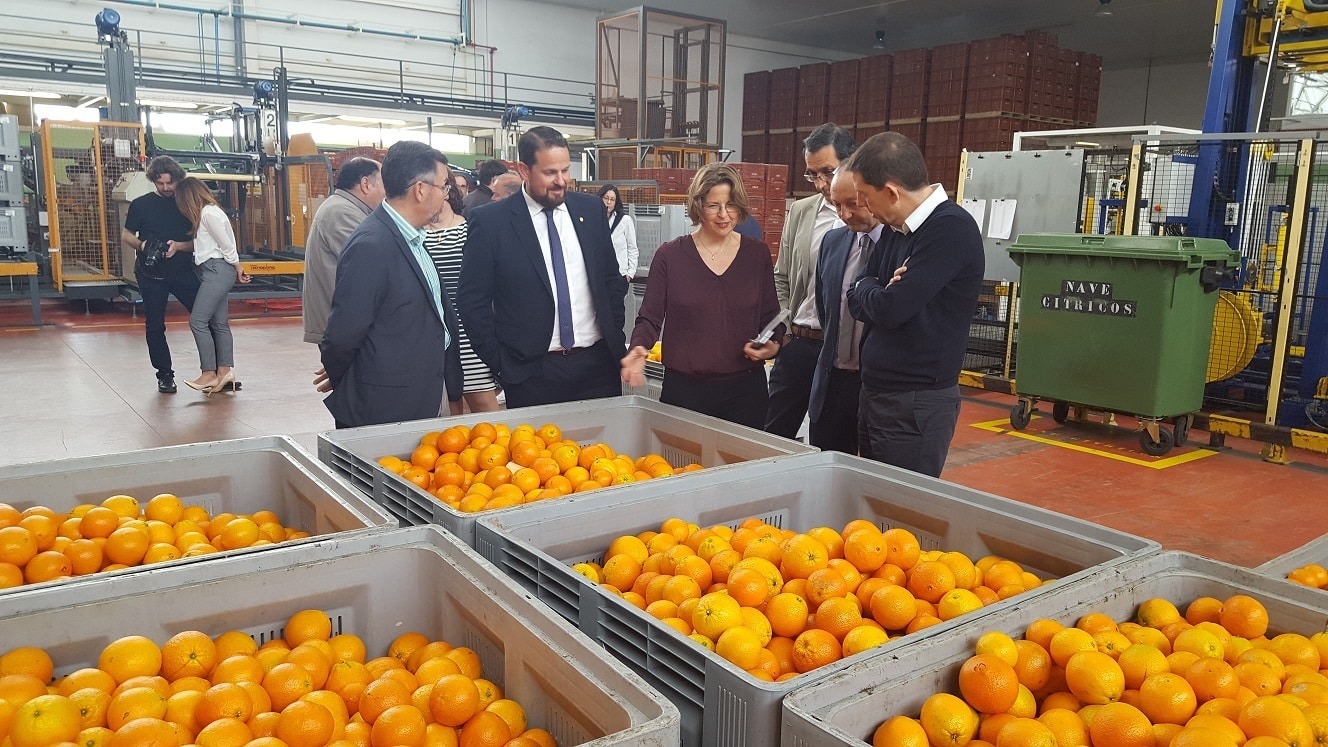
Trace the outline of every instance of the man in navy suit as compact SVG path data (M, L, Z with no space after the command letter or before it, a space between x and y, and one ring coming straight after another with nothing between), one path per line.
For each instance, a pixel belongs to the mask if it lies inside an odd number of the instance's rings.
M824 342L820 350L813 379L809 405L810 422L809 442L818 448L858 454L858 415L860 388L859 357L863 323L854 319L847 310L846 292L865 266L881 236L883 225L858 198L854 178L842 173L833 178L830 189L831 202L845 225L828 232L823 239L816 269L815 306L824 331Z
M338 263L331 311L320 347L327 385L333 392L324 401L339 428L437 417L445 395L457 399L461 393L461 372L455 320L434 264L423 247L424 226L436 220L453 186L446 156L422 143L402 141L390 147L380 169L386 199L349 237Z
M457 307L474 350L504 388L508 408L616 396L621 395L620 360L626 354L623 329L626 279L620 275L603 205L597 196L570 192L570 153L566 140L553 128L535 126L518 140L518 172L525 184L517 194L472 210L458 289Z

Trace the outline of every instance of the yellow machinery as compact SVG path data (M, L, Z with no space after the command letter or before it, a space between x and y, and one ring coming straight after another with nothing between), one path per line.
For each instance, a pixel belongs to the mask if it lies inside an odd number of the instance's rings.
M1244 45L1246 57L1266 57L1273 53L1282 60L1293 62L1304 70L1328 70L1328 3L1321 0L1252 0L1252 12L1247 23Z

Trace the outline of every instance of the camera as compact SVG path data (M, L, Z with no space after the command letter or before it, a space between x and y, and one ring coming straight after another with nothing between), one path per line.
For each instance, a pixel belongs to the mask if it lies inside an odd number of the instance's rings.
M166 256L169 249L168 242L157 238L149 238L144 241L138 263L138 272L152 279L164 279L166 275Z

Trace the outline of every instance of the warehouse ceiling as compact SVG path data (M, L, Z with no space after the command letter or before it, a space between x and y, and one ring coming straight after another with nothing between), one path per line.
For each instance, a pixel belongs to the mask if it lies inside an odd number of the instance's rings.
M1060 47L1100 54L1107 68L1143 67L1151 61L1207 61L1212 43L1215 8L1214 0L1111 0L1107 6L1111 15L1102 14L1102 0L888 0L873 3L860 0L659 0L650 7L727 20L732 34L843 51L853 55L870 55L877 29L885 31L887 52L1042 30L1058 35ZM624 7L601 0L552 0L558 4L610 13Z

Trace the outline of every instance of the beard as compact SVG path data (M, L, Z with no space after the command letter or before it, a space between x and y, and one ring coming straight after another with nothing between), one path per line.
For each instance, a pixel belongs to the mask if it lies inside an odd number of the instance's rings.
M562 205L565 202L566 190L565 188L558 191L556 195L547 190L538 195L530 193L531 198L546 208L554 209Z

